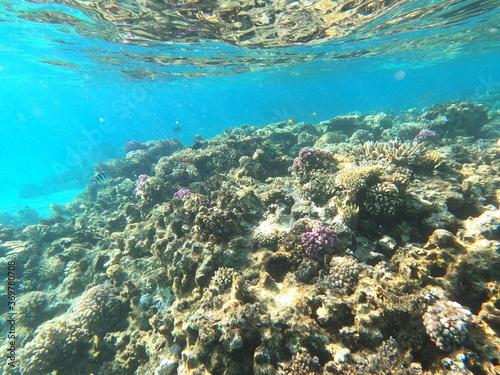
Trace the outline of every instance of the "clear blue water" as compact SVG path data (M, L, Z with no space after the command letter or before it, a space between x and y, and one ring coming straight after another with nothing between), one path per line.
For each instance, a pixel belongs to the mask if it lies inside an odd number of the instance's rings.
M315 123L352 111L400 111L410 108L418 108L453 99L481 100L481 96L500 86L500 54L499 1L419 1L407 2L343 38L267 49L234 45L205 37L182 39L195 27L177 33L175 42L161 41L136 43L113 36L122 34L106 28L113 22L98 21L77 7L90 2L69 1L70 7L48 1L39 4L22 1L0 2L0 111L1 115L0 180L0 210L12 213L27 205L43 216L50 214L49 203L56 202L62 204L72 199L87 183L96 162L122 156L124 144L131 140L141 141L177 137L186 145L190 145L194 136L200 134L205 138L216 136L226 128L243 124L261 125L290 119ZM72 16L83 24L35 22L28 17L30 11L55 11ZM398 18L426 7L431 10L405 22L394 22ZM152 63L148 58L170 56L169 64ZM206 59L219 59L209 67ZM453 17L446 14L451 8L457 12ZM290 58L284 63L279 59L284 56Z

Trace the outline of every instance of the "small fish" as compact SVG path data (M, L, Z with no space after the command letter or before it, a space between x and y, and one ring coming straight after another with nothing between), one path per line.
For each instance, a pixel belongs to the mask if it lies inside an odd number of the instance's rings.
M182 131L182 127L175 127L174 129L173 127L173 132L176 133L178 133Z
M100 172L98 172L95 176L91 178L90 183L90 184L95 185L101 185L107 182L108 182L109 178L110 177L108 172L102 171Z
M310 115L315 116L318 114L315 112L314 112Z
M289 118L287 121L288 124L292 125L296 124L296 120L292 118Z

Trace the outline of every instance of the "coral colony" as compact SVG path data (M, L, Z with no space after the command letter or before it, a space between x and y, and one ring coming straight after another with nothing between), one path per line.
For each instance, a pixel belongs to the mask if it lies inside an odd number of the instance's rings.
M313 231L309 231L302 234L302 245L306 254L310 257L317 260L322 260L324 255L332 253L334 248L335 242L337 237L335 231L329 228L322 226L316 226Z
M140 174L142 175L139 175L135 190L134 191L136 195L141 193L144 192L145 189L147 185L147 180L151 177L145 174Z
M127 142L124 147L125 153L129 153L130 152L140 150L145 150L147 149L147 145L143 143L133 140L128 142Z
M175 198L181 198L181 199L193 193L188 189L181 189L177 191L173 194L174 199Z
M419 142L431 142L437 140L439 136L437 132L433 130L429 129L421 129L418 134L415 136L414 141Z
M15 307L19 367L0 364L0 373L8 375L74 374L237 375L361 375L378 374L409 375L499 374L500 343L499 208L500 132L497 104L490 109L472 102L456 101L432 105L422 112L351 114L315 124L287 122L229 129L216 138L203 141L203 148L184 147L178 139L149 141L147 147L128 145L130 152L119 159L99 164L95 169L107 171L114 177L99 189L90 187L65 209L65 213L29 226L0 226L0 261L16 258L19 290ZM439 132L439 142L423 141L436 136ZM9 351L8 340L1 347Z
M457 302L444 300L446 301L436 301L433 305L429 306L423 316L423 322L428 335L438 348L444 351L449 351L463 343L467 336L468 330L468 326L471 320L472 313L468 310L464 308Z

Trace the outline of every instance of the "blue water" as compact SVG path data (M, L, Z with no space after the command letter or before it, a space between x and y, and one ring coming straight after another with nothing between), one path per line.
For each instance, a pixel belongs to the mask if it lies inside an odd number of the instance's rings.
M87 183L96 162L123 156L123 145L130 140L141 141L177 137L188 147L197 133L204 138L214 137L226 128L244 124L261 125L290 119L315 123L349 112L400 111L411 108L421 109L426 106L453 99L480 101L481 96L500 86L500 30L494 27L498 9L483 15L480 22L492 24L474 35L482 41L474 48L454 48L451 42L446 50L446 43L433 50L414 49L341 59L320 59L296 64L271 66L261 70L236 74L194 77L176 76L173 80L129 79L111 66L104 67L88 58L89 53L80 51L96 48L119 52L135 48L86 37L73 32L61 33L61 26L16 19L11 13L5 14L5 23L0 25L3 41L0 45L0 126L1 132L0 163L0 209L12 213L27 205L44 217L50 214L49 206L53 201L62 204L71 200ZM357 43L354 49L382 43L393 45L404 42L394 35ZM57 59L79 63L80 68L64 67L43 63L44 59ZM62 43L53 43L61 35L72 43L71 49ZM427 37L443 38L443 30L431 31ZM405 40L412 40L411 31L404 34ZM13 1L33 8L39 5ZM131 62L143 68L144 62ZM328 44L316 48L329 49ZM470 24L479 22L471 17ZM199 55L208 53L200 48Z

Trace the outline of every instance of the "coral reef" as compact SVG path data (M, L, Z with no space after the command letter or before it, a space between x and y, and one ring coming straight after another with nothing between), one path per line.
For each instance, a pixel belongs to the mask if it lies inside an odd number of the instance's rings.
M89 186L75 201L63 207L54 207L54 216L31 225L7 222L0 226L0 263L17 262L18 365L15 369L2 362L0 372L7 374L73 374L298 375L400 374L405 375L491 374L500 373L500 144L496 138L479 138L485 134L495 134L486 106L468 102L448 102L427 108L424 112L349 114L316 124L279 122L262 127L245 125L185 148L176 139L145 142L146 148L128 152L123 157L95 166L113 176L107 185ZM6 352L9 343L4 341L1 348Z
M314 259L322 260L324 255L328 254L333 252L337 236L333 229L322 226L316 226L312 231L308 231L302 234L302 245L305 252L308 256Z
M455 136L459 135L466 136L479 136L481 129L489 120L488 111L483 105L466 101L451 101L430 106L421 117L428 120L435 120L441 117L444 120L439 124L434 124L433 129L447 136Z
M387 217L393 216L396 212L396 208L402 202L399 198L399 190L396 185L390 182L381 182L374 185L367 191L366 198L364 205L366 209L371 215L378 216L383 215Z
M419 142L433 142L437 140L439 136L439 135L436 131L429 129L426 128L419 131L419 133L414 137L414 141Z
M175 198L181 198L181 199L191 194L192 192L188 189L181 189L177 191L173 194L174 199Z
M123 302L115 296L113 289L106 285L98 285L85 292L72 306L66 313L43 323L35 330L33 339L25 345L19 356L20 372L25 375L46 373L68 365L76 359L80 345L89 344L91 336L104 334L115 326L123 313Z
M423 316L424 325L427 333L438 348L444 351L448 351L452 350L454 346L461 345L466 338L468 331L467 327L471 319L471 312L463 307L458 303L453 301L438 301L428 307Z
M133 140L128 142L127 142L124 147L125 153L129 153L130 152L140 150L147 150L148 146L146 144Z
M143 193L146 188L147 184L147 180L151 177L145 174L140 174L142 175L139 175L134 192L136 195L139 194Z

